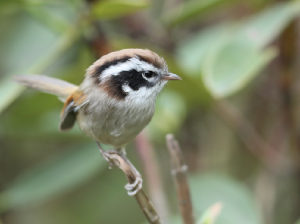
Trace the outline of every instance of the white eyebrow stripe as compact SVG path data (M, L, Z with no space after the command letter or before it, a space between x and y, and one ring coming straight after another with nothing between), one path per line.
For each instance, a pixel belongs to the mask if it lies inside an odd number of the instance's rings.
M161 69L159 69L148 63L140 60L136 58L132 58L127 61L122 63L118 63L117 65L113 65L103 71L99 77L99 79L102 79L107 77L111 75L118 75L120 72L125 71L135 70L139 72L144 71L151 71L155 72L159 74L161 71Z

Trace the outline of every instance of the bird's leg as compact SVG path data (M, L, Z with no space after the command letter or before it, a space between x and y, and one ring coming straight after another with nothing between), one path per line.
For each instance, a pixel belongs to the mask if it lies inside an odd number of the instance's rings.
M116 154L118 155L120 154L116 151L112 150L106 150L108 151L103 150L99 142L96 142L98 146L100 152L103 158L109 163L109 168L111 169L113 165L118 166L119 166L118 161L118 157L117 159Z
M130 161L126 156L126 154L125 149L107 150L103 150L100 144L101 143L96 142L99 148L99 150L104 159L109 163L110 169L112 166L116 166L119 168L123 170L123 171L126 175L129 182L125 185L125 189L128 191L128 195L132 196L136 195L137 192L142 189L142 184L143 180L141 175ZM125 166L123 165L126 164Z
M119 154L126 164L128 165L132 172L134 180L133 178L134 183L128 183L125 185L125 189L128 191L128 195L133 196L140 190L142 189L142 182L143 182L141 174L138 171L128 158L127 159L126 153L124 148L120 149L122 150L116 150L119 151Z

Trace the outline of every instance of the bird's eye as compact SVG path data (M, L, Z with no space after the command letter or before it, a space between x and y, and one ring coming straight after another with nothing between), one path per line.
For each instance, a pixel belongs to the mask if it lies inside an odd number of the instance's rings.
M152 71L146 71L145 73L144 71L144 76L147 78L151 78L157 75L156 74L156 73Z

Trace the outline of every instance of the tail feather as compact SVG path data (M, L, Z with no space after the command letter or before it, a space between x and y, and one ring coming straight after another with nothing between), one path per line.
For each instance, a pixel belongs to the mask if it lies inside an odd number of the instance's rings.
M78 86L72 84L62 80L46 76L40 75L36 75L28 76L30 75L26 75L22 76L15 76L14 78L16 82L20 84L40 91L46 93L52 94L57 96L63 101L71 94L77 90Z

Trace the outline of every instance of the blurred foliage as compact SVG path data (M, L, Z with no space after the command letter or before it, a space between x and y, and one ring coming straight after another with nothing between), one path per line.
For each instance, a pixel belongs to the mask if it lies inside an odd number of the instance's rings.
M123 1L117 0L108 0L104 1L99 1L92 5L92 14L95 18L102 19L109 19L126 15L137 11L144 8L147 8L149 5L148 1L126 0L128 1L122 0Z
M214 110L221 99L233 104L247 117L261 138L265 138L287 156L291 165L300 149L297 143L299 119L293 114L299 114L299 104L297 100L297 89L300 80L296 75L300 68L295 65L299 56L299 37L299 23L300 1L288 1L254 0L248 1L218 0L153 0L62 0L0 0L0 73L0 209L2 222L7 224L28 223L60 224L67 223L145 223L143 215L133 199L127 196L123 186L126 180L118 170L109 171L106 163L99 154L96 145L82 134L77 126L68 133L59 133L57 127L62 104L55 97L27 90L11 81L15 74L44 74L57 77L80 85L86 68L98 58L112 51L127 48L149 48L165 58L171 71L184 79L180 82L170 82L157 99L155 116L145 131L156 153L166 196L169 202L170 223L182 223L178 213L173 184L169 172L167 151L165 150L164 135L170 132L177 134L191 172L190 183L196 217L205 220L211 206L218 202L222 203L222 209L214 224L259 224L295 223L299 217L300 185L298 167L292 167L290 172L277 165L282 175L267 169L260 159L248 152L247 140L251 132L243 132L243 127L228 128L217 116L227 116ZM145 163L133 149L131 143L128 147L128 155L141 171ZM283 199L290 211L281 208ZM147 176L144 185L147 189Z
M5 191L0 195L0 202L8 208L12 208L30 203L42 201L53 197L58 194L60 194L75 187L79 184L89 179L104 168L106 164L103 160L99 161L98 152L92 149L94 144L87 148L87 145L77 146L79 150L73 149L67 153L66 153L57 159L48 164L41 167L37 167L33 170L29 170L16 180L12 187ZM87 163L81 163L81 161L90 161ZM69 172L61 172L64 170ZM39 189L35 187L39 185ZM86 148L83 151L82 147Z
M255 203L251 194L243 185L225 176L212 174L207 174L203 175L197 176L192 176L190 180L191 188L191 192L195 203L194 206L196 213L201 214L200 212L211 206L215 203L218 202L222 203L222 211L219 216L215 222L216 224L225 223L261 223L258 210L255 207Z
M198 17L209 14L211 12L216 10L216 8L224 5L230 3L230 0L206 0L202 1L193 0L189 1L186 1L173 7L173 8L167 11L163 16L162 20L167 24L170 26L179 25L194 18L194 17Z
M258 224L262 223L259 213L255 205L252 194L240 183L227 176L219 174L209 173L209 172L203 175L192 175L189 179L195 214L196 217L200 217L199 224L211 224L208 222L202 222L205 220L209 220L208 216L209 210L206 210L217 203L222 203L222 210L214 221L213 223L217 224L228 223L254 223ZM183 222L179 219L181 218L177 218L169 222L173 224L178 224Z
M239 90L249 83L249 81L265 67L275 56L275 49L264 49L269 43L275 39L291 20L292 20L300 13L300 6L299 2L294 2L289 4L281 4L264 11L257 15L236 25L233 23L231 24L217 25L217 27L211 27L200 34L192 37L192 39L185 41L179 49L177 62L185 69L194 73L193 77L199 76L199 71L202 71L202 76L207 87L215 97L223 97L233 93Z

